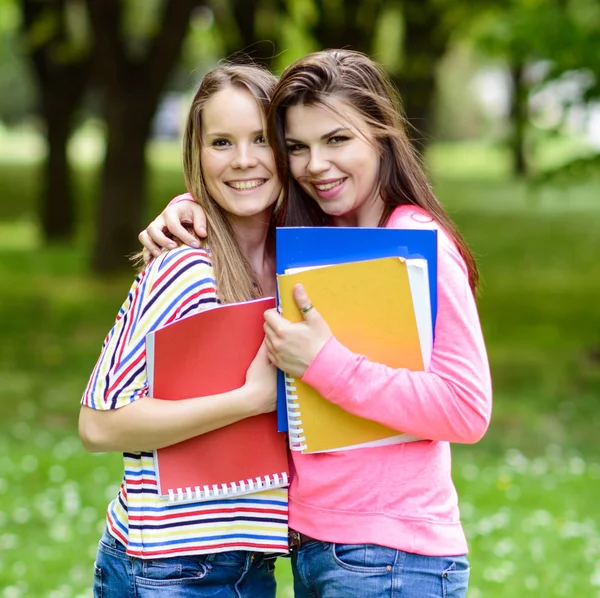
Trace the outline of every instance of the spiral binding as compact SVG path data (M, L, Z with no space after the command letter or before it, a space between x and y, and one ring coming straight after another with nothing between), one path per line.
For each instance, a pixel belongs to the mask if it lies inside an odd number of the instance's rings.
M286 390L286 399L288 426L289 446L292 451L303 451L307 449L306 440L303 427L297 393L296 383L295 378L285 374Z
M169 502L196 501L201 501L233 497L286 486L289 484L288 475L285 471L280 474L266 475L263 477L258 477L253 479L241 480L237 482L218 484L173 489L168 489L168 498Z

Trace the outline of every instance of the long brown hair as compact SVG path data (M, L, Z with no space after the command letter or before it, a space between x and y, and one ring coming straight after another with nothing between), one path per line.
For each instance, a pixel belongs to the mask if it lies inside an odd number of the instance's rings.
M285 137L285 120L287 108L298 105L319 105L331 109L327 100L334 97L344 100L364 118L378 144L380 155L380 195L385 203L379 226L385 226L395 208L401 205L411 204L423 208L451 236L467 266L470 286L475 291L479 278L476 262L465 241L432 191L417 153L409 139L399 97L388 76L383 69L364 54L348 50L326 50L313 53L296 61L283 72L272 99L267 121L268 139L274 151L278 172L286 193L286 207L281 216L287 226L320 226L330 224L332 220L290 175Z
M216 68L204 76L194 96L187 120L183 141L183 166L186 186L188 191L203 209L207 219L207 242L210 248L216 279L219 298L222 303L236 302L261 297L262 291L252 268L240 249L224 211L211 196L205 184L201 161L202 137L202 111L208 100L216 93L228 87L238 88L248 91L255 99L265 117L277 82L277 78L265 69L253 64L227 64ZM270 234L274 227L272 221Z

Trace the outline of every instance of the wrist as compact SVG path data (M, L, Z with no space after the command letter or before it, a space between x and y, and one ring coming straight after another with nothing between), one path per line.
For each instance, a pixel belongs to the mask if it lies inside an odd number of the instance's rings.
M194 200L190 193L185 193L177 196L168 203L168 207L173 206L179 203L186 201L194 202Z
M239 390L236 401L236 411L240 414L240 418L246 418L260 414L259 403L260 390L259 385L247 381Z

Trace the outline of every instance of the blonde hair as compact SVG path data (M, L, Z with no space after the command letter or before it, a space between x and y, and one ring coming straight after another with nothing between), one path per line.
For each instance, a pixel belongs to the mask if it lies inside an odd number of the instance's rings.
M272 100L267 123L268 136L275 155L278 173L286 192L285 224L289 226L322 226L330 224L331 219L290 175L285 137L285 119L287 108L298 105L318 105L331 108L327 101L332 98L342 99L355 109L367 123L377 143L380 154L380 194L384 203L384 209L379 226L385 226L395 208L400 205L411 204L425 209L453 240L468 268L470 286L474 291L478 284L478 270L475 260L466 243L432 191L417 154L408 137L399 97L388 76L383 69L363 53L347 50L326 50L310 54L296 61L283 72Z
M209 246L216 278L219 300L223 303L237 302L262 297L262 291L252 267L241 251L225 212L210 195L205 183L201 161L202 137L202 112L208 100L216 93L228 87L246 90L253 96L265 118L277 81L276 77L264 68L251 64L229 64L218 67L206 74L194 96L187 120L183 141L183 164L186 186L188 191L203 209L207 219L207 237L206 242ZM272 242L274 226L271 220L267 242Z

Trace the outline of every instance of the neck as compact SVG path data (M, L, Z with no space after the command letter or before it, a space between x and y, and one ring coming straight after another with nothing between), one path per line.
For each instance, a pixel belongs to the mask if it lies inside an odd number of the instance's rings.
M357 209L342 215L332 217L332 225L340 227L378 227L384 210L384 203L377 191L376 194Z
M264 266L265 262L269 261L272 250L267 242L272 209L268 209L261 213L250 217L239 218L230 216L229 219L237 242L243 254L257 274Z

